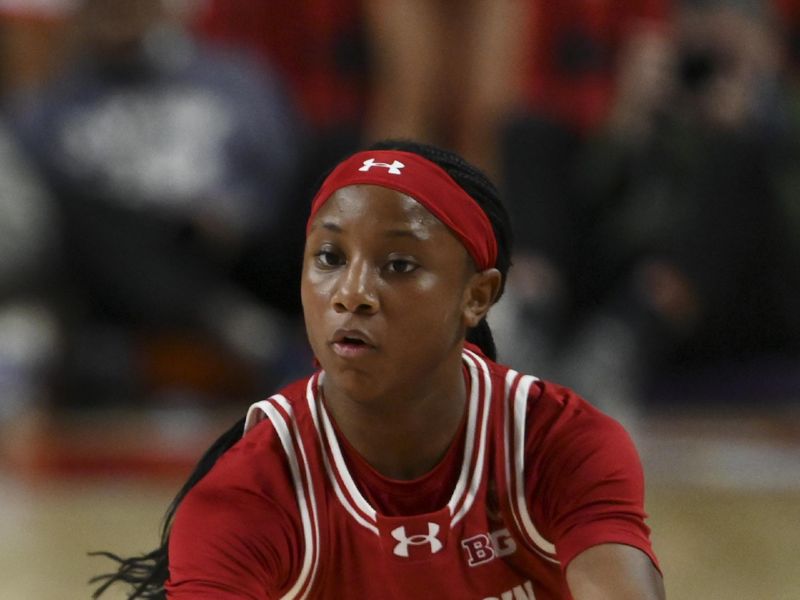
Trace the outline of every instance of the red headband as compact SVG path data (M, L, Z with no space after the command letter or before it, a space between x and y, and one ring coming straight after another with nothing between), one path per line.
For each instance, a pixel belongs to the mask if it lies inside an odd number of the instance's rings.
M336 190L353 184L373 184L399 191L415 199L453 232L465 247L479 270L494 267L497 255L497 244L490 221L478 203L455 182L446 171L434 163L414 153L394 150L362 151L351 156L338 165L326 179L313 200L307 226L307 232L316 213Z

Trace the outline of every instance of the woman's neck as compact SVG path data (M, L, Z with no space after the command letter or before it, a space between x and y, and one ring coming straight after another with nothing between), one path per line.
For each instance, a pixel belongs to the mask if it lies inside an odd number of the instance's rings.
M323 386L326 408L349 443L375 469L386 477L402 480L415 479L430 471L444 456L459 428L466 407L466 386L460 366L449 379L440 386L423 388L419 386L395 392L391 397L376 398L369 402L354 401L323 381Z

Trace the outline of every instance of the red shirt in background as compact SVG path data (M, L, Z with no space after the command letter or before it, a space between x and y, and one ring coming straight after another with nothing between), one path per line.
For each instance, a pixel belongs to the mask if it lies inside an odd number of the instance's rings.
M361 14L359 0L271 0L267 2L254 2L250 0L210 0L198 16L194 28L197 33L210 40L248 48L277 70L292 91L296 105L312 126L319 128L356 121L363 113L365 102L365 82L363 62L363 45L360 40Z
M598 126L607 116L614 93L617 56L629 36L645 28L660 27L668 22L673 0L560 0L556 2L532 2L528 55L530 63L524 94L529 110L560 122L577 131L586 131Z

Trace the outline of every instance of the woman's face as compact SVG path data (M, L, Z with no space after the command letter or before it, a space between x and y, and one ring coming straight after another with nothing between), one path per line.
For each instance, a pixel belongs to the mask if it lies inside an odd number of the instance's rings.
M316 215L306 242L301 292L307 332L313 351L326 372L326 390L331 386L355 399L366 400L392 394L412 393L423 383L433 383L445 364L459 364L461 347L467 326L474 326L472 282L478 275L464 247L450 231L415 200L399 192L373 185L354 185L337 190Z

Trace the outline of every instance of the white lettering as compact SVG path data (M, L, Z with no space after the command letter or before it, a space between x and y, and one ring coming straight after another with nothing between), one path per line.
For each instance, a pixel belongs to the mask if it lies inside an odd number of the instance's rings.
M499 597L494 596L485 598L482 600L535 600L535 594L533 588L532 583L529 579L522 584L515 586L512 589L502 592Z
M504 528L490 533L489 536L496 555L500 557L506 556L514 553L517 549L516 542L508 530Z
M508 529L504 528L487 534L479 534L462 540L461 545L466 552L468 565L472 567L488 562L498 557L503 557L513 554L517 548L516 543Z
M485 534L478 534L478 535L462 540L461 544L467 554L469 566L473 567L492 560L495 556L495 550L493 546L491 538Z

